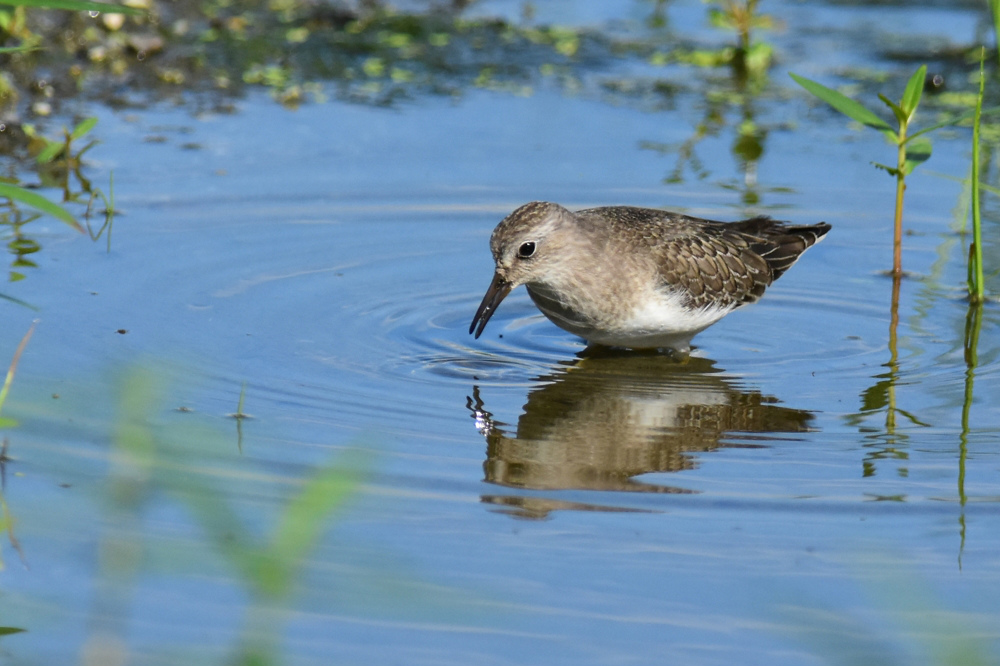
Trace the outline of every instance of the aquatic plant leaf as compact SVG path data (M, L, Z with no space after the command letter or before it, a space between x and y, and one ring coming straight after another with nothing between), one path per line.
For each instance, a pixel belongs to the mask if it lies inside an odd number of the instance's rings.
M0 53L13 53L28 52L42 49L39 46L30 44L22 44L18 46L8 47L0 47Z
M0 417L0 428L12 428L17 426L18 422L14 419L7 417Z
M932 145L930 139L922 137L914 141L908 143L906 149L906 160L904 168L904 175L909 175L916 166L926 161L930 158L932 151Z
M790 76L801 86L814 95L848 117L867 126L884 132L894 137L896 133L889 124L870 110L861 104L836 91L816 82L789 72Z
M74 140L81 138L91 131L96 125L99 120L95 117L91 117L85 119L76 125L71 134L71 138Z
M43 150L41 150L36 157L36 161L40 164L46 164L50 162L62 152L64 151L65 145L61 143L53 141L49 141Z
M92 11L110 13L123 13L133 15L142 15L143 11L139 9L130 7L86 0L0 0L0 5L19 6L53 9L61 9L77 11Z
M899 175L899 171L897 168L875 162L870 163L877 168L883 170L887 172L894 177Z
M881 93L879 93L878 97L885 105L891 109L894 115L901 126L906 124L908 119L906 112L898 105Z
M0 182L0 196L19 201L64 222L83 234L84 229L67 210L36 193L15 185Z
M27 630L22 628L14 627L0 627L0 636L26 632Z
M910 78L905 89L900 105L906 116L907 122L912 117L918 106L921 98L926 78L927 66L923 64Z

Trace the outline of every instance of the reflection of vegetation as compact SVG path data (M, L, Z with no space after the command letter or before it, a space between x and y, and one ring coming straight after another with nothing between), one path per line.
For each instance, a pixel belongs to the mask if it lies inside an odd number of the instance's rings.
M774 26L771 16L758 14L757 9L760 0L722 0L710 10L710 18L713 24L721 28L733 30L738 34L738 45L733 54L730 62L739 76L760 75L770 68L773 57L773 50L770 44L763 42L753 42L751 36L753 29L768 29Z
M94 140L74 152L73 143L88 134L97 123L96 118L87 118L70 130L63 129L63 137L55 141L38 133L33 126L25 124L22 129L28 139L27 148L34 160L42 186L62 189L62 203L87 204L84 213L91 238L96 241L106 229L109 252L114 212L113 175L108 195L96 188L82 174L83 154L96 144ZM0 198L7 198L7 203L0 205L0 240L6 241L7 250L14 256L9 277L11 282L25 279L23 269L38 267L29 257L41 249L40 244L24 231L25 226L45 214L56 218L82 233L85 229L66 208L33 191L13 182L0 183ZM91 228L89 220L93 203L99 197L104 203L104 222L96 232ZM16 203L26 204L40 213L25 215ZM25 304L1 293L0 298Z
M966 366L959 446L958 476L957 474L958 495L961 508L959 520L961 539L960 554L965 541L965 517L964 513L967 500L965 489L965 476L968 453L968 439L970 428L970 414L973 401L973 388L976 369L978 365L978 343L982 321L983 307L982 303L974 303L969 306L966 320L964 346L964 354ZM958 561L961 565L961 553Z
M758 85L763 83L752 80L746 85L737 84L734 90L732 82L721 82L719 88L706 90L704 102L705 111L693 134L680 144L646 141L640 142L640 147L664 154L676 153L677 157L674 168L663 181L667 183L683 183L685 172L688 168L697 179L706 179L710 172L698 156L696 149L699 143L707 138L719 136L727 127L734 126L734 137L730 146L730 151L743 177L737 182L723 183L723 187L740 193L740 202L744 207L752 208L760 204L763 192L788 192L785 187L760 188L757 177L757 170L765 151L767 135L774 128L761 122L757 117L755 102L760 92ZM738 116L733 121L729 116Z
M97 118L89 118L80 122L71 130L63 129L63 136L59 139L51 139L39 133L33 125L25 124L19 127L24 139L23 148L32 158L43 187L59 187L63 193L63 203L81 201L85 194L93 196L90 182L82 174L83 156L97 141L92 141L73 153L73 143L87 135L97 123ZM83 229L71 213L63 207L19 185L14 181L0 184L0 196L8 199L11 210L18 214L13 204L18 201L62 221L82 233ZM18 216L14 221L7 218L0 220L4 223L12 223L19 227L30 220L22 219ZM80 190L75 192L70 175L75 177Z
M897 416L902 416L914 425L926 427L930 424L922 422L914 413L898 407L896 394L900 371L898 351L899 300L902 275L892 275L893 284L890 307L889 349L890 359L884 366L888 371L875 376L876 382L861 395L862 404L860 413L850 416L847 422L858 427L867 415L885 412L884 428L859 428L875 443L866 445L870 450L863 460L863 476L875 476L877 461L885 459L908 460L909 454L905 446L909 438L907 434L897 431ZM908 468L900 466L898 474L904 477L908 475ZM904 499L898 496L879 499Z
M97 118L88 118L81 121L71 130L63 128L61 138L51 139L40 134L33 125L25 124L21 128L28 139L27 150L35 159L42 186L62 189L63 203L80 203L85 199L92 200L95 195L91 183L82 173L83 155L98 143L93 139L73 153L73 143L83 138L97 125ZM82 231L77 223L77 230Z
M757 184L757 168L764 151L768 128L758 121L753 104L766 88L768 70L772 61L772 48L768 43L752 43L751 34L753 29L773 27L772 17L757 14L758 0L724 0L713 5L709 13L714 26L737 32L738 47L727 47L715 52L677 50L673 57L658 53L651 59L656 65L674 61L700 66L731 66L732 77L726 81L704 87L703 116L691 136L678 145L644 140L639 147L663 153L677 153L677 163L665 179L666 183L682 183L686 167L702 180L710 174L694 150L706 138L717 136L730 124L727 117L730 108L739 109L739 119L732 123L736 135L730 148L743 174L742 183L725 186L741 192L741 202L744 207L753 207L760 203L760 190ZM663 92L673 92L663 83L658 89Z
M109 493L111 501L110 528L101 541L100 580L94 618L98 626L84 650L85 655L128 654L121 622L129 616L128 601L142 565L141 520L146 504L156 490L165 489L178 499L188 510L253 597L234 664L259 666L281 663L277 654L284 613L301 575L306 556L315 547L332 514L357 493L368 463L358 454L346 454L335 464L318 468L287 503L269 538L256 538L205 471L185 466L182 445L150 427L151 413L158 401L157 382L150 373L137 369L125 376L120 389L118 422L112 448Z
M106 251L110 254L111 246L112 229L115 213L114 175L112 171L109 175L109 190L107 195L101 189L95 189L92 193L87 205L85 216L88 234L93 241L97 241L106 230ZM97 197L101 199L104 205L103 214L105 219L99 228L95 231L90 224L90 218L93 204Z

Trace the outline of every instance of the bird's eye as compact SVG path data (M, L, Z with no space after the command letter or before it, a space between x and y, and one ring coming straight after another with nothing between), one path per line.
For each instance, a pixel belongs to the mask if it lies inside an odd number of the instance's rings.
M518 257L523 259L531 257L534 253L536 248L536 243L532 241L528 241L521 244L518 249Z

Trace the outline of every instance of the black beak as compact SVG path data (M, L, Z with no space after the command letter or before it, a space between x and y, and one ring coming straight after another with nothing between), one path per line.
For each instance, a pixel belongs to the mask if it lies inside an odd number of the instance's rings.
M470 325L469 333L474 333L477 340L499 305L512 289L512 285L503 278L500 274L496 273Z

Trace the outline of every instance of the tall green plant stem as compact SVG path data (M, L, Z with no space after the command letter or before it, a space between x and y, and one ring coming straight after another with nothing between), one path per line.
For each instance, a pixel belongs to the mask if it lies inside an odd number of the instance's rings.
M907 158L906 135L907 128L906 123L900 123L896 175L897 179L894 224L893 264L892 273L894 277L902 277L902 221L904 194L906 189L905 180L905 167Z
M974 304L979 304L985 301L985 292L981 230L980 199L980 135L982 104L984 92L984 69L985 49L981 49L979 88L973 124L973 136L971 178L971 186L973 233L973 240L970 248L968 285L970 301Z

